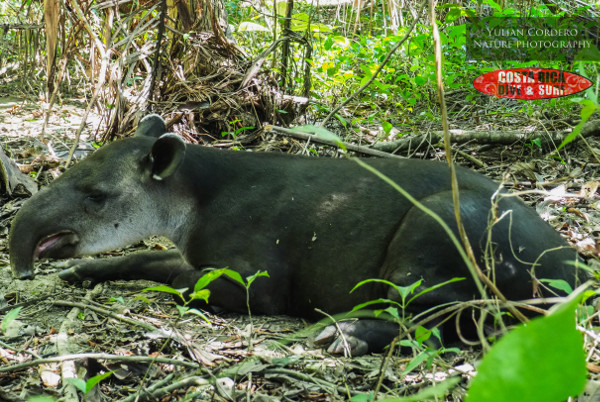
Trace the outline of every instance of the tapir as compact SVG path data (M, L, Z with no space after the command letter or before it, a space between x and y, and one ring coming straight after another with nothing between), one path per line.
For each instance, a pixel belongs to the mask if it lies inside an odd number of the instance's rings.
M39 258L69 258L109 251L155 235L168 237L176 246L177 250L140 252L116 258L74 260L58 275L67 281L127 279L147 279L190 289L207 268L229 267L246 277L264 269L270 277L257 279L250 288L250 309L255 314L284 314L312 319L324 317L316 309L332 314L349 311L357 304L378 298L401 299L396 290L378 283L369 283L350 293L357 282L377 277L404 286L423 280L417 291L456 278L466 278L417 297L410 305L415 313L443 303L471 300L480 296L463 259L440 224L379 177L350 159L319 158L273 153L233 151L186 144L179 136L167 132L163 118L152 113L140 121L135 136L108 144L63 173L59 178L25 202L12 223L9 243L11 268L15 278L25 279L34 277L34 261ZM456 172L460 190L460 208L466 233L481 264L493 258L493 272L487 272L507 298L515 300L552 294L537 282L538 278L563 279L574 287L577 277L573 264L577 253L532 209L514 197L494 197L500 186L477 172L458 167ZM366 163L388 177L456 230L449 170L442 162L406 159L362 159ZM359 321L343 326L362 347L361 352L376 350L396 335L384 320ZM245 289L223 276L211 284L210 304L233 312L247 312ZM496 221L490 220L492 205L497 203Z

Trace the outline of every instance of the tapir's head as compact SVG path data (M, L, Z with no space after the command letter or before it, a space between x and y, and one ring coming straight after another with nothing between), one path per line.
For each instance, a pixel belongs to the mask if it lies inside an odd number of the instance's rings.
M152 235L170 235L164 232L165 228L179 225L173 222L172 211L182 206L173 205L170 194L173 186L180 185L176 176L185 155L185 144L178 136L166 133L165 122L158 115L148 115L140 122L135 137L109 144L68 170L50 185L27 201L13 220L9 239L10 259L13 276L21 279L33 277L33 263L36 258L67 258L106 251L127 245Z

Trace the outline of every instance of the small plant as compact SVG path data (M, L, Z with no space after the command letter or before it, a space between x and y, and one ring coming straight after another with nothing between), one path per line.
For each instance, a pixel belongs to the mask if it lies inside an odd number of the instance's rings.
M209 284L220 277L225 274L235 280L240 275L235 271L226 268L216 269L209 271L200 278L199 278L194 287L193 292L189 293L186 298L185 292L187 292L189 288L178 289L165 285L156 286L143 289L144 292L149 291L156 291L173 294L179 297L184 305L177 304L176 306L181 317L189 313L197 315L207 322L211 321L200 310L189 307L189 304L196 300L202 300L208 304L208 300L210 296L210 290L206 288Z
M424 289L416 294L414 294L418 287L423 283L421 279L407 286L400 286L389 281L381 279L368 279L360 282L349 292L351 293L365 284L370 283L380 283L385 284L395 289L400 297L400 301L383 298L368 301L354 307L352 311L356 311L365 307L378 304L387 304L391 307L381 310L374 310L376 316L380 315L384 311L400 322L404 322L407 318L406 311L409 304L419 297L425 294L448 284L463 280L466 278L453 278L449 280Z
M244 126L236 128L236 125L242 126L240 120L235 120L230 122L229 121L230 128L231 127L230 131L225 131L221 132L222 137L226 137L226 136L230 135L233 137L234 141L238 135L243 132L247 130L252 130L256 127L250 126Z
M189 313L197 315L207 322L211 322L204 313L197 309L188 306L192 301L201 300L208 304L210 294L210 290L206 287L215 280L224 275L243 286L246 293L246 305L252 329L252 320L250 302L250 294L249 289L253 282L259 277L269 277L268 272L259 270L254 274L247 277L245 281L238 272L225 267L225 268L211 270L202 276L196 283L193 290L186 299L185 292L189 289L175 289L169 286L164 285L143 289L143 291L156 291L168 293L176 295L181 299L184 305L176 305L181 317ZM250 346L251 349L251 342L249 342Z
M109 372L105 373L94 376L90 378L86 381L80 378L67 378L67 381L81 391L85 396L99 383L113 374L113 370Z
M13 322L17 317L22 307L18 307L11 309L5 316L2 320L2 322L0 326L0 332L5 333L9 326L11 322Z
M229 277L239 283L245 288L246 294L246 305L250 322L250 330L248 338L249 350L250 352L252 349L252 341L253 325L251 313L250 300L250 294L249 289L253 282L259 277L269 277L268 272L259 270L254 274L250 276L246 277L246 281L243 280L240 274L235 271L230 271L228 274Z

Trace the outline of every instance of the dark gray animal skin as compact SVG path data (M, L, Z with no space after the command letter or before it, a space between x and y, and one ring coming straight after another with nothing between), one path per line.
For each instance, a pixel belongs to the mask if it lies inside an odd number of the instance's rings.
M467 278L419 297L411 307L416 312L444 303L471 299L479 296L467 268L441 226L388 185L353 161L325 158L311 158L271 153L225 151L185 144L178 136L166 133L164 121L158 115L149 115L141 121L135 137L110 143L64 173L60 178L26 202L13 221L10 236L10 262L15 278L33 278L35 258L68 258L98 253L124 246L153 235L166 236L176 244L178 251L144 252L119 258L95 260L75 260L60 276L67 281L126 279L142 278L191 288L206 267L231 267L246 277L259 270L267 270L271 279L260 278L251 286L251 308L254 313L320 318L315 307L332 314L348 311L358 303L381 297L399 300L399 295L380 285L367 285L350 294L355 284L367 278L383 278L404 286L423 278L423 288L457 277ZM537 278L563 279L575 285L575 268L564 262L576 259L574 250L567 247L560 235L515 197L503 197L498 215L512 211L492 228L496 284L509 299L518 300L549 292L534 285L532 271ZM452 228L456 228L450 189L449 171L444 164L431 161L368 159L367 163L389 176L418 200L441 216ZM492 196L499 185L468 169L458 168L462 218L477 257L482 261ZM244 289L225 278L212 283L211 304L236 312L246 312ZM360 352L376 349L394 337L389 325L375 319L356 327L351 335L367 344Z

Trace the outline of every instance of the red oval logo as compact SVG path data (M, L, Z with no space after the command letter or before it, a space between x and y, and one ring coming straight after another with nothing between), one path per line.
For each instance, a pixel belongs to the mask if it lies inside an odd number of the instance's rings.
M520 99L540 99L553 98L571 95L585 90L593 85L590 80L578 74L555 69L515 68L511 69L496 70L482 75L476 78L473 83L475 89L485 94L498 97Z

